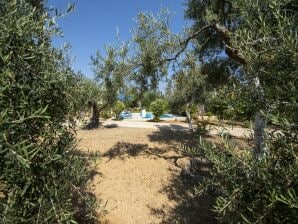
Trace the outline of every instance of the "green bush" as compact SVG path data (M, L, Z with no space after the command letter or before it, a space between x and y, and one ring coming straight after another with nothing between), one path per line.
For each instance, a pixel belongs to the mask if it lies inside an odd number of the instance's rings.
M104 119L108 119L112 117L110 109L105 109L107 110L103 110L100 112L100 116Z
M213 113L209 111L209 112L206 113L206 116L214 116L214 114Z
M150 108L151 103L155 101L159 96L157 93L153 92L146 92L143 97L141 101L141 105L142 107L143 108L147 110L151 109Z
M207 106L210 114L214 114L218 116L223 119L244 120L249 120L253 117L255 108L254 102L250 98L251 92L247 88L243 86L231 85L227 85L213 91L209 93L207 100Z
M298 206L297 202L298 190L298 181L297 177L298 169L298 162L296 153L298 149L297 144L297 126L291 125L285 120L280 125L287 128L269 133L267 143L268 154L266 158L257 161L251 150L251 153L240 156L239 149L228 140L224 138L225 146L220 148L213 144L202 141L199 146L200 150L213 165L210 177L201 183L197 189L200 192L208 192L211 188L217 195L216 202L214 207L221 221L225 223L294 223L297 218L297 212Z
M66 125L68 118L73 115L76 103L73 96L77 87L75 79L71 70L66 64L62 53L51 47L51 37L56 31L56 26L51 18L43 8L44 1L21 1L8 0L0 2L0 19L1 23L0 30L0 115L0 187L0 217L1 223L68 223L87 222L93 218L94 201L86 191L86 185L90 175L88 168L88 160L83 160L76 148L76 144L73 130Z
M167 108L167 102L164 100L162 99L158 99L156 100L150 104L150 109L152 112L154 116L154 121L158 121L160 120L160 116L164 113L165 113L165 112Z
M225 139L221 147L203 142L199 146L205 155L213 164L211 172L211 177L202 182L200 189L213 189L216 194L216 203L214 207L222 223L296 223L298 216L298 161L297 153L298 149L297 104L297 86L297 52L298 48L297 35L297 7L292 0L264 0L260 1L231 1L231 8L235 10L228 16L233 15L238 23L234 30L230 29L231 46L235 47L245 62L241 67L244 77L241 89L235 85L226 87L216 90L213 105L215 110L227 117L244 117L251 118L250 113L258 118L260 113L265 119L254 126L262 130L261 123L268 121L275 125L264 137L264 145L259 135L262 131L255 131L255 147L248 150L241 150L234 146L230 141ZM262 153L258 150L261 142Z
M123 102L119 101L117 101L115 105L114 109L113 109L116 116L116 120L117 118L119 121L120 117L120 113L125 109L125 106Z
M208 121L204 120L202 121L200 121L196 122L197 128L196 126L195 133L195 134L199 135L203 135L208 133L209 129L208 131Z

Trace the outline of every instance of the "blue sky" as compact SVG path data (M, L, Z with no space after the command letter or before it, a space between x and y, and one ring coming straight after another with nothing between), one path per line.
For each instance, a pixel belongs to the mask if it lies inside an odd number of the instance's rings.
M68 3L75 3L76 7L75 11L63 18L58 20L58 23L62 29L65 37L54 38L53 41L54 46L60 47L65 43L69 43L72 47L71 53L75 58L73 62L73 66L74 70L81 70L88 78L94 78L89 64L90 62L90 56L95 54L97 50L104 52L104 45L115 41L116 29L118 28L120 32L120 38L123 40L129 40L131 35L129 31L133 28L135 23L133 19L141 11L147 11L157 13L161 7L166 7L170 9L170 11L175 13L171 26L173 32L179 32L189 22L184 19L184 0L48 0L48 5L52 6L61 11L66 11Z

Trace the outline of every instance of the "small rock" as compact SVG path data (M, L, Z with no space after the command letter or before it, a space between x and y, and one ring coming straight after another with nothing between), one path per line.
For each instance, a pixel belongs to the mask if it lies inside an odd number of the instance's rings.
M176 164L177 166L183 170L189 169L191 165L191 162L192 158L190 157L183 157L185 158L181 158L177 159Z

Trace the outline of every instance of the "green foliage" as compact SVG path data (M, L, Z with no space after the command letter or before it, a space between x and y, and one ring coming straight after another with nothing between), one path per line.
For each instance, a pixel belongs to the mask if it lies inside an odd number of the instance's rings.
M130 42L121 42L117 33L117 38L118 42L114 44L105 45L105 57L99 52L91 59L94 73L98 81L103 87L103 100L111 109L117 101L117 94L120 92L126 95L132 93L133 98L125 102L126 106L132 107L136 107L138 103L143 99L143 95L147 92L158 92L159 82L166 77L169 63L168 57L177 51L177 45L179 38L170 31L170 24L171 17L170 12L166 9L161 9L160 13L156 15L146 12L140 12L135 19L136 24L132 31L132 36ZM145 102L147 108L151 102Z
M78 78L76 92L74 96L76 96L77 110L78 111L86 111L90 109L90 106L88 102L92 101L96 102L100 102L102 99L102 91L100 87L96 81L87 78L83 76L82 76Z
M150 109L152 112L154 116L154 121L158 121L160 120L160 116L167 110L168 105L167 101L166 101L163 99L158 99L156 100L150 104Z
M214 207L221 221L225 223L294 223L297 217L298 202L297 204L298 189L297 172L298 174L297 145L298 141L297 130L297 126L290 125L286 119L281 120L275 119L278 126L284 129L270 132L266 141L268 154L264 159L257 161L251 151L241 155L239 148L234 145L228 140L224 139L224 147L219 147L210 143L202 141L199 146L200 150L213 165L211 176L197 187L197 192L208 192L211 188L217 195L216 203Z
M195 55L188 53L187 58L183 61L181 65L181 69L174 75L174 79L171 88L171 93L167 93L167 98L169 102L171 110L176 113L184 113L185 111L196 112L196 105L205 101L206 89L206 81L205 83L206 76L202 75L200 66L198 64L197 60L195 59Z
M276 115L281 113L286 117L293 122L298 122L297 111L298 107L297 100L297 76L298 72L297 57L298 46L297 35L298 18L297 3L295 7L295 1L287 0L277 0L249 1L239 0L232 5L237 9L242 19L239 27L232 36L232 42L239 49L239 53L245 58L246 63L243 67L246 79L251 86L254 93L252 96L256 108L270 112Z
M175 47L174 42L176 38L171 32L169 27L170 15L169 11L167 9L163 9L156 16L151 13L146 13L142 12L137 15L136 22L136 27L132 30L133 38L133 47L135 50L133 57L133 64L137 65L136 70L134 77L132 77L140 89L141 95L147 91L157 91L159 81L167 75L167 63L163 62L167 55L173 52L173 50Z
M197 121L196 124L197 125L195 130L195 134L197 134L199 136L207 134L209 130L208 129L208 120L204 120L200 121Z
M104 119L108 119L112 117L112 116L111 112L109 108L105 109L100 111L100 116Z
M124 103L126 108L128 108L130 110L134 108L139 111L138 106L138 97L136 93L132 93L128 95L129 97L125 99Z
M206 76L207 81L206 84L206 88L211 89L226 84L230 77L238 77L242 75L239 71L239 65L231 59L224 53L226 49L225 42L220 33L215 31L212 26L195 35L194 48L199 60L202 64L202 74ZM239 19L237 10L235 7L231 7L231 1L221 0L188 0L186 3L185 17L191 20L194 23L190 31L194 32L207 25L217 23L225 26L229 31L233 31L239 23Z
M221 221L225 223L294 223L297 219L297 185L297 145L298 141L297 134L297 51L298 47L297 36L298 15L297 6L292 0L265 0L261 1L247 0L228 1L220 0L208 1L188 0L187 16L195 20L195 29L199 28L209 24L217 23L226 28L230 32L220 33L213 28L204 30L198 37L198 48L201 57L214 56L219 46L225 46L225 51L232 46L243 60L242 65L235 68L232 80L236 85L225 86L213 92L208 102L211 111L229 118L249 118L254 113L262 109L266 118L277 126L266 135L266 154L261 158L256 158L252 149L248 151L240 150L229 141L224 138L224 144L217 146L203 142L198 146L205 155L213 164L211 177L202 182L198 190L208 190L213 189L217 197L214 207ZM206 44L203 37L208 37Z
M256 110L254 103L251 98L251 93L249 89L245 86L237 84L231 84L220 87L222 88L216 89L208 94L206 105L207 105L208 110L223 119L242 120L251 120L253 117Z
M117 118L119 121L120 117L120 113L125 109L125 106L123 102L121 101L117 101L117 103L115 105L114 109L113 109L116 116L116 120Z
M144 109L149 110L150 108L151 103L157 99L158 97L159 99L159 94L155 93L156 92L152 92L148 91L150 92L145 92L141 100L141 104L142 108L146 108Z
M131 66L129 62L128 55L128 44L122 42L120 46L110 46L112 45L105 46L106 56L101 55L97 50L95 57L91 56L91 61L94 73L96 77L97 82L102 86L102 102L105 107L113 108L113 107L117 101L117 97L120 90L124 90L126 85L125 86L127 76L131 73Z
M1 0L0 21L1 21L0 34L0 58L0 184L1 188L0 207L0 223L75 223L80 220L87 222L93 218L94 213L94 201L86 192L86 185L90 175L88 168L88 161L82 159L76 149L75 137L72 130L66 124L68 117L74 115L76 109L74 91L77 86L77 82L62 53L51 47L50 41L52 36L58 30L54 21L43 8L44 1L40 1L39 8L32 7L31 1Z

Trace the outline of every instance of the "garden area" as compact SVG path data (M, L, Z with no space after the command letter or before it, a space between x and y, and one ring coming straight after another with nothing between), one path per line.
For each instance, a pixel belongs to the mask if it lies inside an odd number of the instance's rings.
M177 223L181 224L244 223L264 224L295 223L298 217L298 6L294 0L239 0L235 1L217 0L181 0L174 3L154 1L121 3L116 1L89 3L78 2L65 4L55 0L0 0L0 208L0 223L6 224L25 223L67 223L140 224ZM126 23L123 39L114 21ZM68 37L71 32L72 44L64 44L58 47L59 40ZM99 30L102 38L96 39L89 33L87 23L93 31ZM110 38L107 33L110 26L116 29L115 38ZM165 6L176 7L180 20L175 19L176 14ZM76 60L71 49L82 52ZM83 53L88 53L88 60L84 60ZM132 7L139 9L133 12Z

